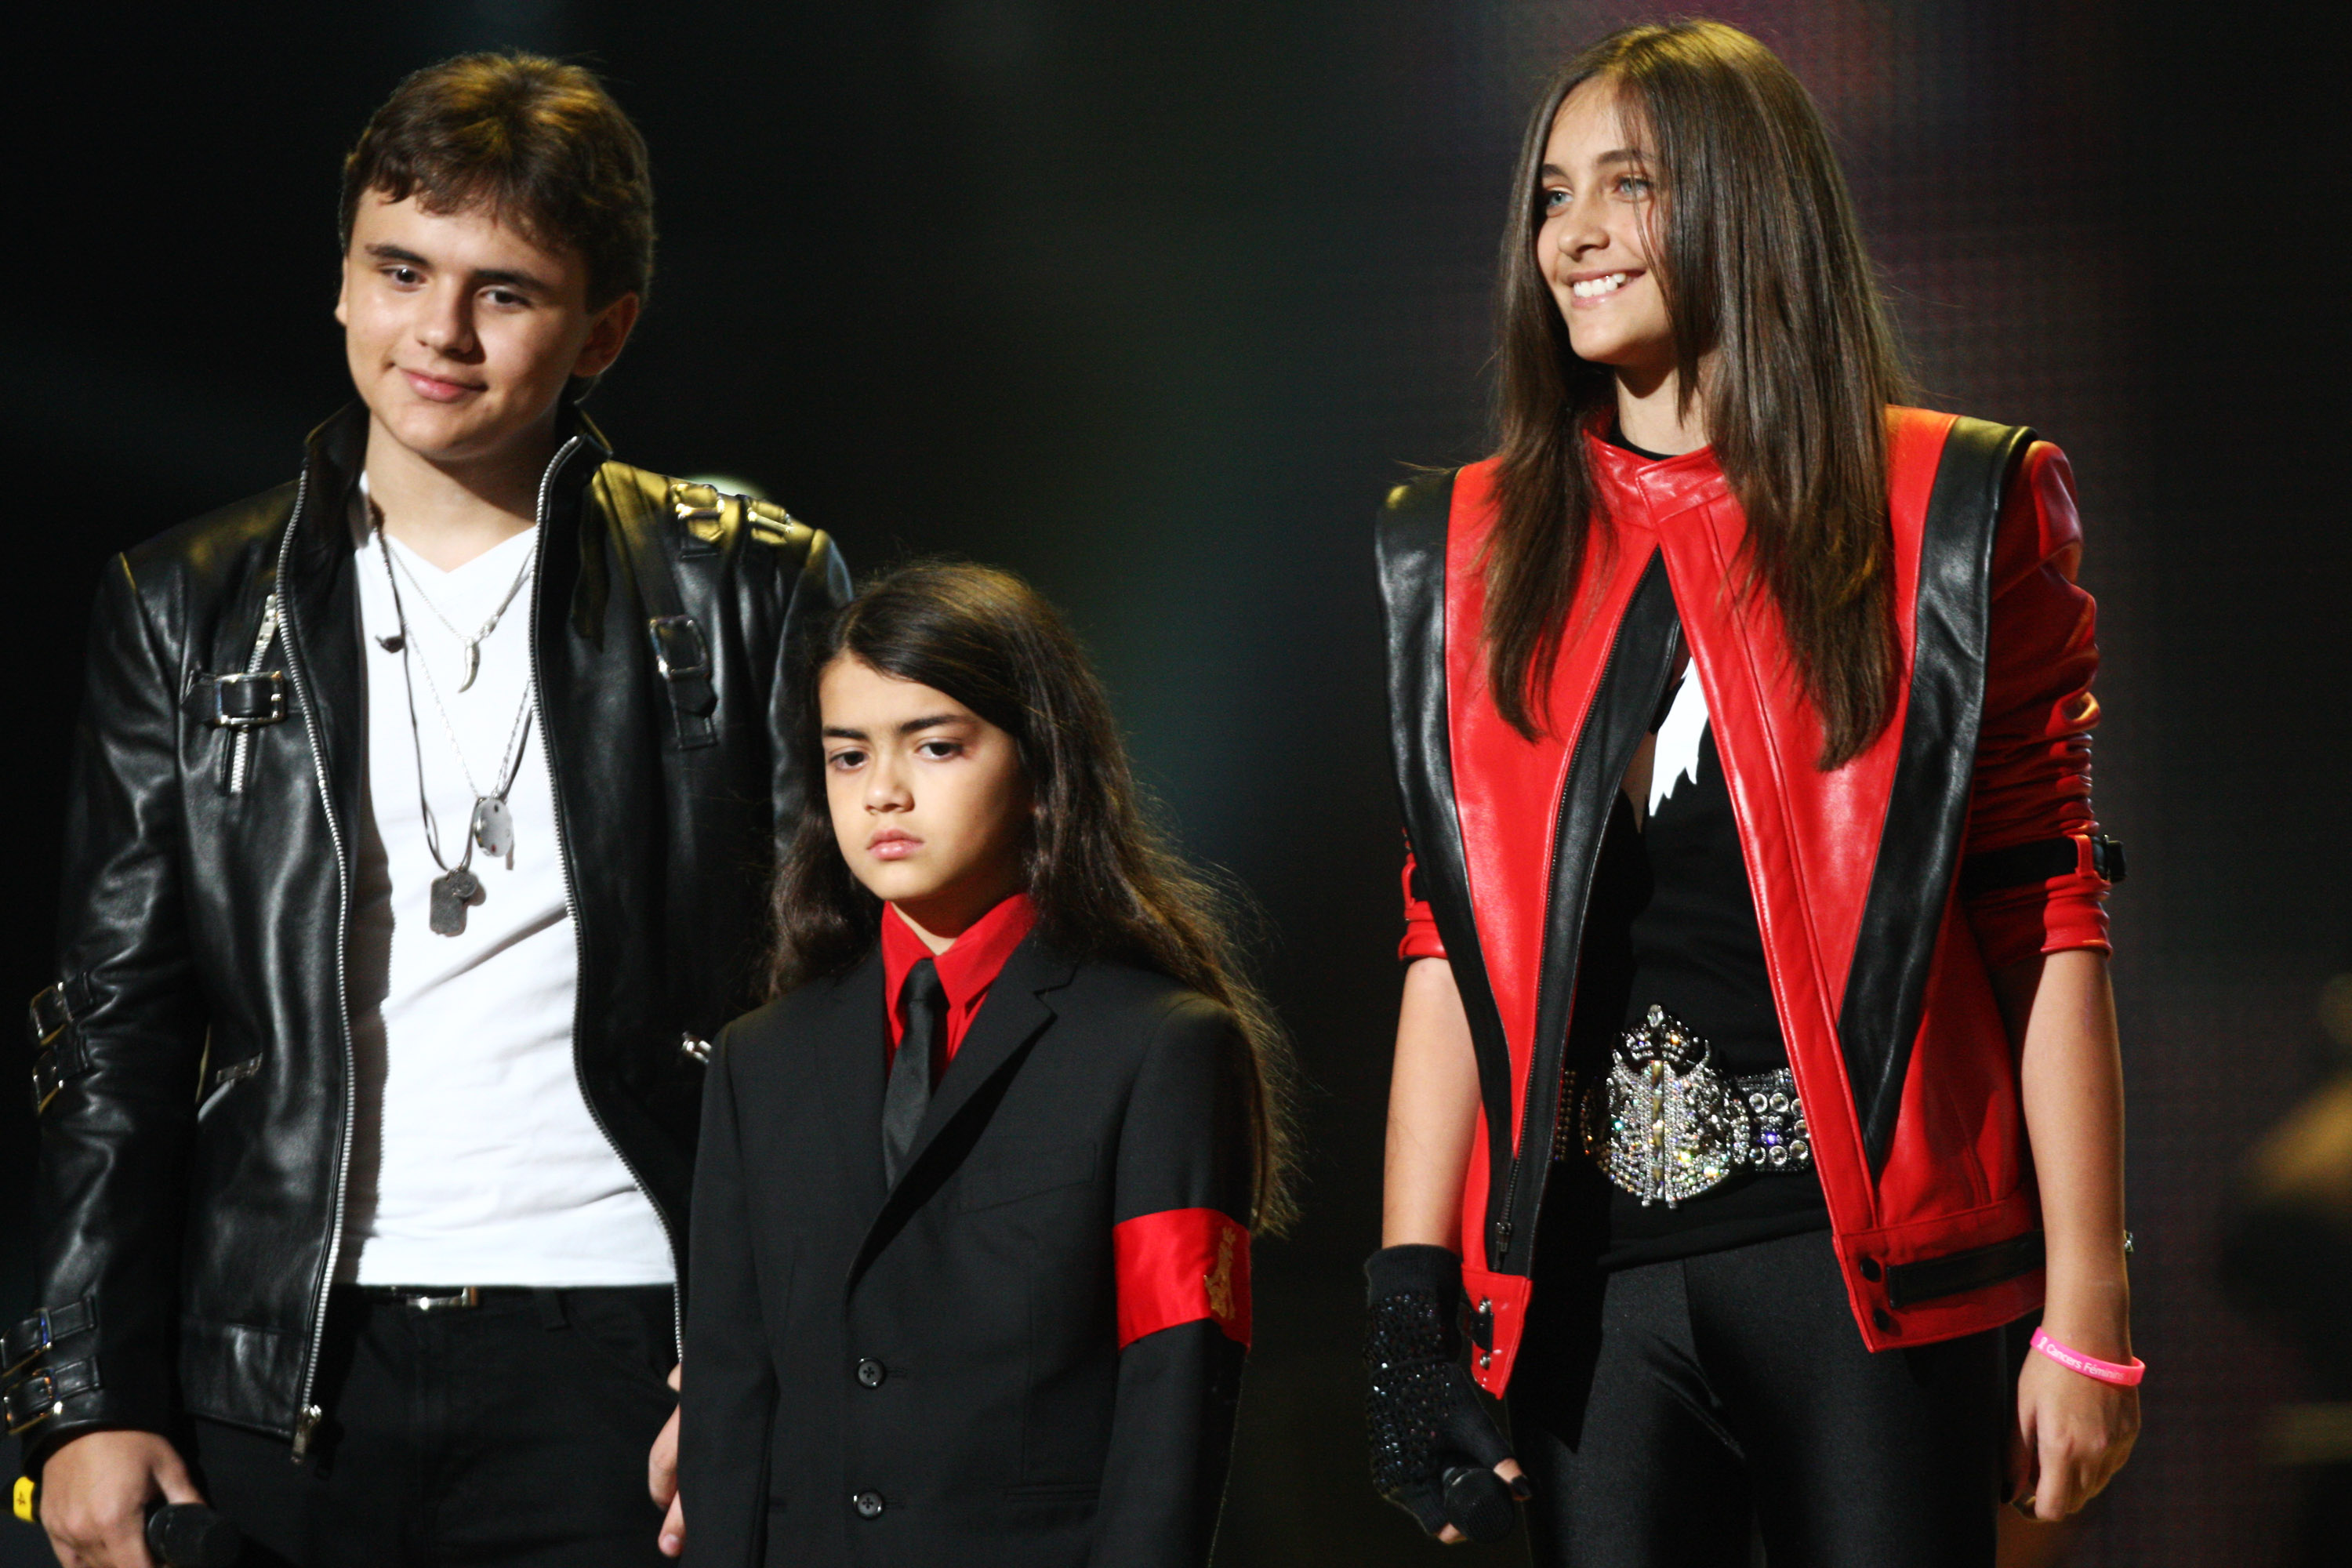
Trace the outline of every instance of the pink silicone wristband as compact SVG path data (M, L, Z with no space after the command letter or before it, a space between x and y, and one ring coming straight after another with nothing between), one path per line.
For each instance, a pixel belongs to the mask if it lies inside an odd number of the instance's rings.
M2050 1336L2045 1330L2037 1327L2031 1339L2031 1347L2072 1371L2083 1375L2116 1385L2132 1386L2140 1384L2145 1374L2146 1363L2136 1356L2128 1365L2104 1361L2078 1352Z

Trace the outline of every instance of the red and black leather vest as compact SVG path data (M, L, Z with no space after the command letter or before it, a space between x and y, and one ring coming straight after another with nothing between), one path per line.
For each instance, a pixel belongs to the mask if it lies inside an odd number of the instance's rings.
M1465 1186L1461 1236L1482 1384L1498 1394L1508 1382L1525 1318L1548 1164L1553 1158L1585 906L1609 809L1672 670L1676 613L1706 698L1739 830L1780 1023L1811 1126L1835 1247L1862 1336L1872 1350L1933 1342L1999 1325L2039 1305L2043 1256L2015 1061L1959 884L1965 859L2010 844L2074 840L2081 854L2035 893L2027 947L2105 946L2104 891L2087 805L2088 683L2096 660L2089 598L2072 581L2080 539L2063 458L2026 431L1910 409L1891 412L1890 506L1902 688L1893 721L1852 762L1822 772L1820 723L1793 673L1769 595L1739 589L1744 515L1707 451L1653 462L1592 438L1603 504L1534 741L1504 721L1486 690L1482 552L1495 517L1492 460L1398 488L1378 527L1395 758L1413 866L1411 883L1454 972L1479 1063L1482 1112Z

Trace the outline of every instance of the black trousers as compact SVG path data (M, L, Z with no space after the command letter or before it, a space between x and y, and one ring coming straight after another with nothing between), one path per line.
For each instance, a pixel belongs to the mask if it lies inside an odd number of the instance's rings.
M502 1564L574 1568L665 1563L656 1546L661 1518L646 1493L646 1455L676 1400L664 1380L676 1361L671 1289L662 1287L483 1290L479 1306L424 1310L343 1287L331 1295L317 1398L325 1412L308 1458L297 1465L285 1440L202 1419L192 1423L188 1453L208 1500L244 1529L248 1568L398 1568Z
M1828 1237L1818 1232L1613 1272L1541 1268L1509 1405L1516 1453L1535 1487L1528 1517L1538 1568L1746 1568L1756 1531L1775 1568L1990 1568L2008 1397L2004 1346L1997 1331L1916 1349L1867 1352L1850 1311Z

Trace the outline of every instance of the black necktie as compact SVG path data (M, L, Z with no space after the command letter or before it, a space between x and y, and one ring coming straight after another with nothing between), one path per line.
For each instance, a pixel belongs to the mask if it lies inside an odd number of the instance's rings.
M883 1146L887 1181L894 1186L904 1170L925 1116L931 1095L934 1075L944 1053L948 1003L933 960L926 956L910 969L901 987L900 1006L905 1030L891 1066L882 1112Z

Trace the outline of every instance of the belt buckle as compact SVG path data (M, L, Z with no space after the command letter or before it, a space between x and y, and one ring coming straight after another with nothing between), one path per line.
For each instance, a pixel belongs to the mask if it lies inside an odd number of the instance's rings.
M1713 1189L1750 1163L1751 1122L1740 1098L1714 1068L1706 1041L1654 1004L1642 1027L1626 1031L1614 1050L1607 1075L1588 1089L1584 1108L1585 1151L1612 1184L1647 1205L1663 1200L1669 1208Z
M479 1306L479 1288L468 1286L451 1291L436 1292L419 1290L395 1292L395 1298L403 1305L418 1311L434 1311L469 1309Z

